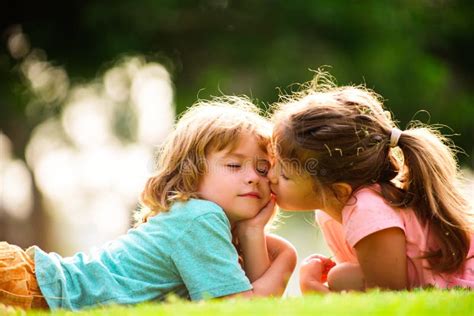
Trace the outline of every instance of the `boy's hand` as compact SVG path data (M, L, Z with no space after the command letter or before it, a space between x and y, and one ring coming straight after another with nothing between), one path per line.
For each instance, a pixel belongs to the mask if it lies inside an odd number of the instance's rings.
M300 280L306 280L311 279L323 283L327 282L327 277L328 273L336 264L334 261L327 257L318 254L314 254L304 259L301 265L300 274Z
M237 222L236 224L238 233L245 233L248 229L253 230L263 230L265 226L273 216L276 210L275 205L275 197L272 195L270 200L259 212L255 217Z
M271 261L269 257L264 228L274 213L275 207L275 199L271 198L269 202L252 218L240 221L236 223L235 229L244 260L244 269L249 280L253 282L261 277L271 265Z

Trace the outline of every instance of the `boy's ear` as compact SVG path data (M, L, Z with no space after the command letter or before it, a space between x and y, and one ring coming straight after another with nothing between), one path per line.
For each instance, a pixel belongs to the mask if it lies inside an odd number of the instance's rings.
M352 193L352 187L347 183L339 182L331 185L331 187L336 197L340 202L344 203L348 200Z

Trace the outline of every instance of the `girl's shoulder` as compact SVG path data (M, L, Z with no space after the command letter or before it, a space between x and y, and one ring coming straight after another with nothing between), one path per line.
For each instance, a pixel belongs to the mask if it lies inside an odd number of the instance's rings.
M345 209L346 212L357 209L368 210L381 214L385 213L396 214L399 216L412 218L416 215L413 208L409 207L403 207L394 205L382 195L382 190L380 184L373 184L359 188L354 191L351 197L346 204Z
M353 221L356 220L365 221L369 218L373 221L396 217L397 209L389 204L384 198L381 193L380 187L378 184L357 189L348 200L342 211L343 222Z
M365 208L381 208L379 207L393 209L393 207L389 205L388 201L385 200L381 193L381 188L379 184L372 184L372 185L360 187L353 192L346 205L348 207L361 206Z
M380 193L380 186L373 185L356 190L342 211L342 223L346 238L350 245L354 246L358 241L367 236L381 230L393 227L397 227L405 230L404 220L399 211L394 207L390 206Z

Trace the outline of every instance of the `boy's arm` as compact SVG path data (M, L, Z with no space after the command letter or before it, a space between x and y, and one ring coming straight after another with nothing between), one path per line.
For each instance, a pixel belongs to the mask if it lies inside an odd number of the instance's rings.
M270 262L268 268L264 271L262 275L252 282L253 289L251 290L231 295L226 297L231 297L240 296L244 297L265 296L281 296L285 289L288 281L296 265L297 257L296 250L289 242L282 238L274 235L267 235L265 239L267 244L267 251L264 251L268 257ZM247 259L244 253L244 261Z
M274 214L275 212L275 199L271 198L270 200L255 217L238 222L236 227L236 231L240 248L243 254L244 264L243 268L251 283L253 282L262 276L269 267L270 265L270 260L267 249L267 240L265 232L265 227Z
M275 200L273 196L266 206L253 218L239 222L237 225L237 233L239 240L239 244L243 254L244 268L246 274L253 286L252 290L239 293L230 296L240 295L245 297L279 295L283 293L289 278L296 265L296 252L293 246L287 241L280 237L265 234L265 226L273 216L275 211Z
M268 255L270 258L271 264L265 273L260 278L253 282L252 281L254 295L258 295L269 296L267 295L281 296L286 288L288 281L296 266L297 260L297 254L296 250L290 242L276 235L267 235L266 238L268 250Z
M239 243L243 256L243 267L245 272L251 283L260 278L271 265L271 260L269 255L267 239L263 228L258 228L250 227L243 230L241 229L239 233Z

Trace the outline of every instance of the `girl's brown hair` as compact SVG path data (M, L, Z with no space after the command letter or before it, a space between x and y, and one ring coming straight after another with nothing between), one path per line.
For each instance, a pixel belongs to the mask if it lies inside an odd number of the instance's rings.
M468 201L463 195L459 187L460 175L452 143L435 128L419 123L414 123L400 135L397 148L390 148L390 136L395 124L389 112L384 111L381 98L374 92L362 86L334 86L334 81L327 73L318 72L313 81L303 86L302 90L291 95L284 96L276 107L273 119L275 126L273 138L277 155L282 159L297 160L304 172L311 174L316 184L329 188L330 184L341 182L350 184L353 190L375 183L380 183L383 197L392 205L399 208L412 207L422 222L428 223L439 241L439 249L427 249L423 257L427 259L432 269L439 272L452 272L458 270L466 259L470 245L470 235L473 231L473 215Z
M197 188L200 178L206 171L206 156L211 150L219 151L236 145L242 133L250 133L256 136L260 146L266 152L270 141L271 131L271 126L268 120L259 115L260 111L247 97L227 96L198 102L187 110L178 121L173 132L166 139L159 152L156 167L156 171L153 176L149 178L141 195L141 210L135 215L138 223L146 222L149 217L168 210L174 201L185 201L191 198L198 198Z

